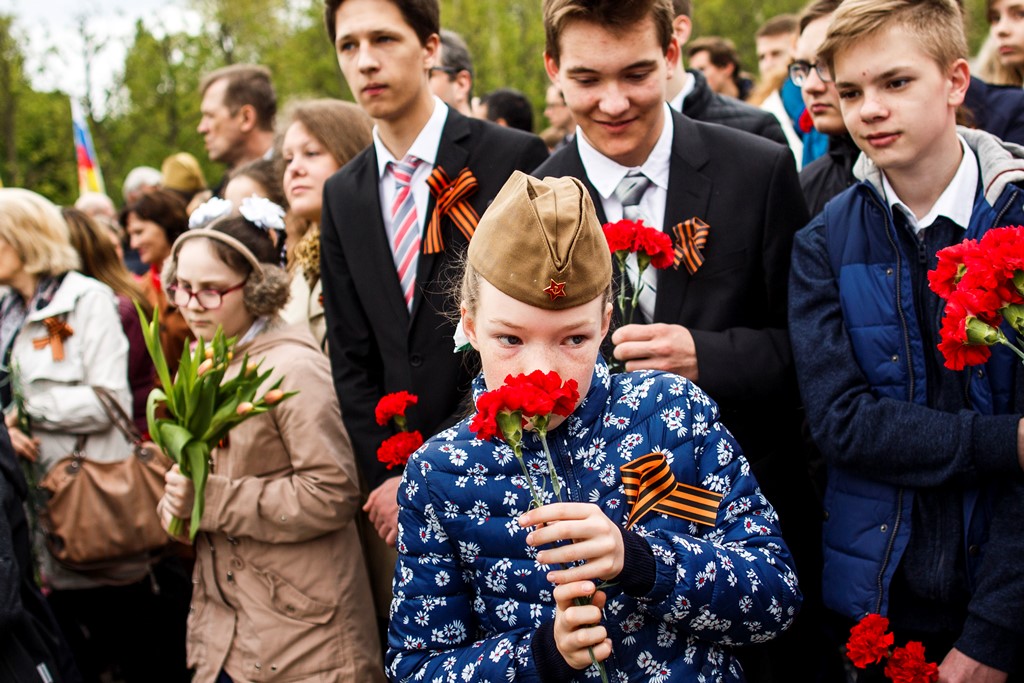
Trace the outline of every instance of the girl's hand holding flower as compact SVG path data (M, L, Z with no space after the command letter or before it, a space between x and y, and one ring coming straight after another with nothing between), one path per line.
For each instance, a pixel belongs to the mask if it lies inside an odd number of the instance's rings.
M180 520L187 520L191 517L193 508L195 491L192 480L180 473L179 465L175 464L165 475L165 493L157 507L165 530L169 527L172 519L176 517Z
M520 517L519 524L523 527L537 526L525 539L530 547L545 547L537 554L537 562L549 565L583 563L576 566L551 571L548 575L548 580L557 585L590 580L613 580L622 572L624 564L624 544L620 528L605 515L597 505L586 503L554 503L531 510Z
M554 626L554 639L559 652L568 664L575 669L582 670L592 665L593 661L604 661L611 655L612 644L605 627L600 624L602 613L606 600L606 594L602 591L595 591L596 587L592 581L577 581L556 586L553 593L557 605ZM577 605L575 601L581 598L591 598L590 604Z

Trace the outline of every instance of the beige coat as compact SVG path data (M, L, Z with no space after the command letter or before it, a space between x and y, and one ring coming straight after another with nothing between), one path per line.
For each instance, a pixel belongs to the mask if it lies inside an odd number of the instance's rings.
M369 584L355 522L360 497L356 467L348 435L343 427L327 361L304 326L270 328L245 347L237 349L233 368L237 371L245 351L275 371L271 381L284 375L283 389L301 391L270 412L245 421L230 433L226 445L213 451L214 466L206 492L206 505L197 537L193 600L188 623L188 663L196 670L195 683L212 683L222 668L236 681L365 682L385 681Z

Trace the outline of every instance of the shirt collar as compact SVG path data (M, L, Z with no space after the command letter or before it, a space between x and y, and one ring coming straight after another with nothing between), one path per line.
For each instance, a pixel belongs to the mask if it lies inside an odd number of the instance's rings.
M582 163L589 179L602 198L609 199L618 185L629 171L640 171L658 187L667 191L668 185L671 153L674 127L671 108L664 102L664 124L658 140L645 162L638 167L626 167L610 159L597 150L591 144L578 126L576 138Z
M905 216L916 234L933 224L940 216L944 216L965 230L970 222L979 179L978 157L962 137L958 135L963 154L960 164L953 178L926 215L918 219L910 209L898 196L883 172L882 182L886 200L893 211L900 210Z
M410 147L406 154L414 156L432 167L435 165L441 137L449 110L446 104L434 95L434 106L432 114ZM372 136L376 154L378 167L378 177L382 177L386 174L388 164L397 160L390 150L385 146L380 137L378 128L375 124L372 132Z

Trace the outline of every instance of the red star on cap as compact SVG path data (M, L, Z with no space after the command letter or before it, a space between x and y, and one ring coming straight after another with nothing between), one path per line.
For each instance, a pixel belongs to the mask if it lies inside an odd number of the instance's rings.
M560 297L565 297L566 295L565 289L566 283L564 282L559 283L552 279L550 281L550 285L546 288L543 291L549 294L551 301L553 301Z

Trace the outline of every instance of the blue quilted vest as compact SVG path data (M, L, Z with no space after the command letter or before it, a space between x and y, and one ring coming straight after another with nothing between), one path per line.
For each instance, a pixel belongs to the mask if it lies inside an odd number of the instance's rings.
M823 211L828 252L839 293L844 320L858 364L877 396L926 405L925 355L913 299L913 288L907 254L903 252L890 208L871 184L863 181L833 199ZM914 490L873 481L841 469L829 468L825 498L824 551L824 602L829 608L854 619L869 613L888 613L890 584L910 537ZM974 409L983 414L1010 413L1013 401L1015 356L1007 349L997 346L986 366L965 368L968 391ZM992 207L979 191L965 238L978 238L992 227L1024 224L1024 211L1019 200L1024 193L1011 184ZM964 499L965 554L971 585L982 554L965 552L970 545L984 546L988 525L988 502L980 490L969 490Z

